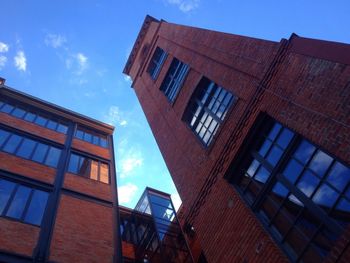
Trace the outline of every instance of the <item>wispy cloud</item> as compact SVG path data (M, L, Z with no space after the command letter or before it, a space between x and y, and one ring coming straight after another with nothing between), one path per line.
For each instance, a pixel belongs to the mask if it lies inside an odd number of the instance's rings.
M200 0L166 0L169 4L177 6L179 9L181 11L185 13L189 12L199 7Z
M67 39L63 36L59 34L47 34L45 37L45 44L54 48L58 48L64 45L67 41Z
M83 71L85 71L88 66L88 58L82 53L77 53L75 56L75 57L77 60L79 68L78 70L79 74L83 73Z
M135 185L131 183L126 183L128 184L118 187L118 192L119 204L123 204L125 205L129 203L132 200L136 193L138 189L139 188Z
M0 42L0 52L3 53L8 52L9 48L8 44L4 43L5 42Z
M137 149L133 148L127 150L118 162L117 167L118 173L120 178L124 178L128 177L133 174L133 171L137 168L142 166L144 161L144 159L141 151Z
M81 75L85 72L89 65L87 56L80 52L72 54L71 53L65 61L66 67L67 69L72 71L75 75Z
M21 71L26 71L27 63L26 64L26 59L24 51L18 51L15 57L14 58L14 63L17 69Z
M120 110L118 106L111 106L109 109L108 113L105 117L105 122L106 122L112 125L117 126L115 125L125 126L127 125L127 121L125 118L125 113L124 113Z
M7 57L6 57L2 55L0 55L0 69L1 71L4 67L7 61Z

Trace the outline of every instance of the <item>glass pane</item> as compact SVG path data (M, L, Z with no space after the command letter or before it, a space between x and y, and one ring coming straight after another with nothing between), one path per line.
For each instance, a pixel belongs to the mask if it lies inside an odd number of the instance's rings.
M98 162L96 161L91 161L91 165L90 178L94 180L98 180Z
M38 115L36 119L35 118L35 123L41 126L44 126L45 127L47 120L47 119L39 115Z
M106 148L107 146L107 140L104 138L100 138L100 144L101 146Z
M271 140L274 140L278 134L281 128L281 125L279 123L275 123L275 124L271 130L268 136Z
M68 172L74 173L78 173L78 166L80 157L78 155L72 154L71 153L70 160L68 168Z
M308 161L312 155L316 148L311 144L305 140L303 140L300 144L294 155L294 157L300 161L304 164L308 162Z
M24 139L16 155L21 157L26 158L28 159L31 155L33 151L36 144L36 142L30 139L24 138Z
M309 166L310 168L311 169L316 172L319 176L323 176L327 169L331 163L333 159L330 156L319 150L318 151L313 158Z
M256 160L254 159L247 170L247 173L252 177L255 173L255 172L259 166L260 163Z
M270 175L269 171L267 170L262 166L261 166L256 174L254 178L255 180L261 183L265 183L269 177Z
M80 166L77 174L85 177L90 178L89 173L90 173L91 161L93 160L84 157L80 157L80 164L79 164Z
M281 157L283 153L283 152L279 147L275 146L273 146L273 147L270 151L267 157L267 161L272 165L275 166Z
M282 132L279 136L277 142L284 150L287 147L291 140L294 134L293 132L286 128L284 128Z
M46 127L53 130L56 130L57 124L57 122L52 120L48 120Z
M6 113L10 113L14 108L12 105L6 104L1 108L2 113L3 112Z
M48 146L41 143L38 143L38 144L35 150L33 155L32 160L42 163L43 163L45 156L49 147Z
M34 113L28 112L27 113L24 118L26 121L33 122L36 116Z
M4 130L0 129L0 149L1 147L6 140L10 134L10 133Z
M291 256L295 259L296 256L300 255L303 250L306 246L308 242L308 241L301 231L300 233L300 231L296 228L293 228L289 233L286 238L285 242Z
M50 147L50 149L47 156L45 163L47 165L53 167L57 167L57 166L59 159L61 151L60 149L54 147Z
M345 227L349 224L350 220L350 203L347 199L343 198L341 198L336 207L333 211L332 210L331 216L335 219L342 225Z
M42 219L45 209L48 197L48 193L43 191L37 190L36 189L32 197L31 202L26 213L24 220L25 222L37 225L41 224Z
M18 108L16 108L12 111L11 115L12 115L18 118L22 118L26 112L22 109Z
M76 133L75 137L80 138L78 139L83 139L84 134L83 131L79 130L77 130Z
M23 212L32 189L29 188L24 186L19 186L8 210L6 214L6 216L7 216L19 219L21 218Z
M68 129L68 127L66 125L59 123L57 127L57 131L61 133L66 134Z
M259 154L260 153L262 157L265 157L266 154L270 148L271 144L272 144L267 138L261 146L259 150Z
M283 174L290 182L294 184L302 171L303 167L298 162L293 159L288 163L288 164L283 173Z
M277 182L273 188L272 191L277 195L275 195L278 199L282 200L281 197L283 197L283 198L287 196L289 192L287 188L282 184L278 182Z
M323 208L327 208L332 207L335 203L339 195L337 192L327 185L325 184L323 184L317 191L312 200Z
M89 133L85 132L84 136L84 140L88 142L91 142L92 140L92 135Z
M347 167L338 162L336 162L334 166L332 168L326 180L340 191L342 191L344 188L348 183L350 179L350 168Z
M22 139L22 137L14 134L12 134L8 141L6 143L3 148L3 151L10 153L14 153Z
M310 171L306 171L303 175L299 182L298 182L297 186L305 195L309 197L312 195L320 180L312 173Z
M98 145L99 145L99 137L95 135L93 135L93 142L92 140L93 144Z
M100 181L108 184L109 182L109 171L108 164L101 163L100 168Z
M6 206L9 199L13 190L14 190L16 184L9 181L3 180L0 179L0 215L2 214L5 207Z

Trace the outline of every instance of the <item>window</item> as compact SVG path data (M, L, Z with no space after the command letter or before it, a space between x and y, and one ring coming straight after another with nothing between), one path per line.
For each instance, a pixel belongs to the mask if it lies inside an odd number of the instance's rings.
M278 123L270 119L259 129L260 134L256 135L249 154L245 154L242 163L242 174L235 180L235 184L246 201L257 214L259 218L293 261L298 262L322 262L350 221L350 168L323 151L304 138Z
M160 88L164 93L171 103L172 102L173 102L176 96L179 91L184 80L187 75L189 68L189 66L175 58L174 58L166 75L162 83Z
M46 206L48 198L48 192L43 191L26 186L2 179L0 179L0 216L12 218L22 222L40 226L42 219Z
M160 71L165 60L166 60L167 54L164 50L158 47L157 47L153 55L148 67L147 71L153 80L154 80L157 78Z
M55 131L65 134L67 133L68 127L66 124L61 123L56 120L42 116L25 109L21 106L17 106L11 103L7 102L0 101L0 112L6 113L11 115L17 118L25 120L29 122L34 123L40 126L42 126Z
M213 139L220 125L223 121L226 115L228 110L237 99L235 96L225 89L219 86L215 83L206 78L202 78L193 94L184 114L184 120L198 137L205 146L209 145Z
M91 159L87 157L72 153L70 157L70 160L68 168L68 172L69 172L85 177L95 180L100 181L107 184L109 183L109 168L108 164L100 161Z
M0 129L0 150L19 157L37 162L56 168L58 164L61 152L61 149L42 143L8 131Z
M93 144L106 148L108 147L107 138L107 136L105 135L99 134L95 132L84 129L80 127L76 130L75 137L77 138Z

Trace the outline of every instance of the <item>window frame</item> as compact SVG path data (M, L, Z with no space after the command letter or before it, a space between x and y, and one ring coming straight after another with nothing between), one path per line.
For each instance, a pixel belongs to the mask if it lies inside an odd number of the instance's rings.
M108 138L110 136L106 134L102 134L96 131L91 130L84 127L82 127L78 125L74 133L74 138L78 140L82 141L101 147L107 149L109 148L109 142ZM94 143L94 138L98 137L98 144ZM91 140L86 140L86 135L91 136ZM80 133L83 135L80 137L78 137L77 134ZM105 145L101 142L105 141Z
M350 166L345 163L334 155L329 153L300 134L290 129L285 125L275 120L266 114L260 114L247 135L237 156L230 166L224 177L232 184L248 207L253 211L263 226L290 259L292 262L299 262L303 257L310 247L315 247L314 243L316 236L320 234L324 229L332 231L332 234L337 235L337 241L345 231L345 227L340 225L331 215L345 195L345 192L350 190L350 179L344 188L337 193L336 201L329 208L328 213L322 209L320 205L313 201L313 198L321 187L326 184L331 185L327 180L328 177L335 164L339 163L349 168ZM248 189L249 183L242 188L239 184L256 158L256 152L262 149L257 147L262 145L267 139L266 131L270 131L276 123L282 125L276 138L281 134L284 128L290 130L293 134L292 138L285 149L276 165L272 168L269 176L256 196L251 202L244 192ZM284 241L295 228L299 219L302 218L305 211L310 213L320 222L315 231L310 237L306 236L306 244L300 253L294 258L290 255ZM303 177L315 155L320 151L330 156L332 160L327 169L321 177L317 176L319 180L310 198L298 188L298 184ZM282 233L282 239L273 232L271 226L275 224L275 220L279 213L283 209L290 196L295 196L302 204L299 212L297 216L288 228L287 233ZM314 148L313 152L302 167L302 171L298 173L296 181L292 182L283 174L291 161L295 160L294 155L303 142L310 143ZM261 213L266 213L263 207L264 202L267 202L270 194L274 194L273 189L278 183L288 190L285 196L282 195L282 201L276 205L280 206L271 218L266 219ZM258 160L259 165L249 179L249 182L253 181L257 171L265 165ZM266 159L273 146L271 145L264 158ZM334 249L334 244L329 250L327 255ZM266 136L265 140L261 139Z
M162 48L158 46L157 46L154 51L150 60L147 66L147 70L146 71L153 81L157 80L158 77L166 60L168 56L168 53ZM157 51L162 52L160 55L159 60L159 61L155 58ZM152 70L152 63L154 63L154 67Z

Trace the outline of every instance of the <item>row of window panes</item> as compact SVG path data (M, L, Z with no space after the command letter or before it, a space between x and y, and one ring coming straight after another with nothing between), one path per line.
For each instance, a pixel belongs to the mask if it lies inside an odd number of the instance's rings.
M66 134L68 129L68 126L51 119L45 117L35 113L34 112L25 110L24 108L0 101L0 111L11 115L20 119L26 120L27 121L47 128L61 133Z
M100 181L107 184L109 183L109 168L108 164L100 161L95 160L76 154L71 153L70 158L68 169L68 173L69 172L88 178L95 180Z
M81 129L77 129L75 136L77 138L88 142L102 147L107 148L108 144L107 141L107 139L104 135L104 137L101 135L93 134L93 132L91 132L85 131Z
M258 202L257 210L263 221L268 227L273 235L282 245L293 261L312 262L321 262L332 248L336 240L350 221L350 168L344 165L309 142L278 123L274 123L267 133L260 138L256 147L252 152L251 156L246 158L249 162L243 176L239 180L238 185L248 203L252 206ZM261 190L268 181L271 186L271 191L266 194ZM282 162L286 164L282 166L277 165ZM312 201L311 205L308 200Z
M40 226L42 219L46 206L49 194L47 192L32 188L3 179L0 179L0 216L12 218L18 220L22 222L28 223Z
M47 165L56 168L58 164L59 159L61 152L61 150L57 148L19 135L0 129L0 150L17 156Z

